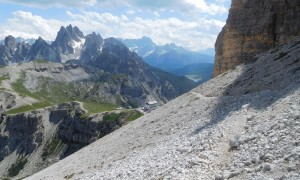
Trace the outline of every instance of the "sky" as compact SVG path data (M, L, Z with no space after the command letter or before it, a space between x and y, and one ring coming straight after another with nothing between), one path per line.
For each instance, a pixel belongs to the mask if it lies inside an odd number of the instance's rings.
M127 39L137 39L145 36L149 37L156 43L160 45L168 43L174 43L178 45L194 51L204 50L208 48L213 48L217 35L225 24L227 18L230 5L230 0L25 0L0 0L0 40L9 35L16 37L22 37L26 39L42 37L43 39L52 41L56 38L57 33L61 26L67 26L71 24L78 27L85 35L94 32L100 33L102 37L106 38L111 37Z

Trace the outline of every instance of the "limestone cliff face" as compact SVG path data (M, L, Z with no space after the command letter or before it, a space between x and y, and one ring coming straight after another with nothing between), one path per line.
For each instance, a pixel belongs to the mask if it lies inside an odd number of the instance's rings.
M232 0L232 3L226 24L219 35L216 42L215 47L216 51L214 73L214 77L228 70L232 69L238 65L244 63L255 61L254 56L258 54L266 51L276 46L284 43L300 35L300 1L298 0Z

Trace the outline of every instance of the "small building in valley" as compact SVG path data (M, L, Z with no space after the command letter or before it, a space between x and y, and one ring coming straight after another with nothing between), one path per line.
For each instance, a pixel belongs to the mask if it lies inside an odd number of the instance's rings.
M149 101L148 103L147 101L145 108L144 106L144 111L151 111L156 109L160 106L159 105L157 101Z

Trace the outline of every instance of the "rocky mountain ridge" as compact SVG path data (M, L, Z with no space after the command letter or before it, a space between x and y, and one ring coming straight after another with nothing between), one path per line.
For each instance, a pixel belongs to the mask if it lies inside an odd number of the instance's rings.
M214 70L214 77L236 67L237 65L255 61L255 56L286 42L300 35L300 21L298 17L300 16L300 1L294 0L267 0L263 1L257 0L233 0L231 6L226 24L219 35L215 44L216 52Z
M4 45L0 45L0 48L5 50L0 51L1 55L0 61L0 65L8 65L12 63L16 63L27 62L33 60L46 60L56 62L60 62L64 63L69 60L78 60L82 58L86 58L85 56L81 57L81 53L85 54L84 51L90 51L90 49L85 47L89 45L85 41L85 37L78 27L70 25L66 27L62 26L58 32L55 40L49 44L40 36L34 43L30 44L25 41L17 42L15 38L11 36L6 37ZM23 44L27 49L23 50L23 54L18 54L22 58L17 59L13 56L18 53L17 47ZM95 37L101 40L102 38L101 36ZM98 54L94 54L95 58Z
M25 39L21 37L16 37L18 38L15 38L17 43L22 43L20 42L29 43L27 44L31 45L37 40L33 38L27 39ZM3 45L5 44L5 40L0 40L0 44L4 44ZM48 41L49 44L52 42Z
M111 38L103 39L100 34L93 33L86 36L75 26L70 25L60 29L54 42L50 46L41 36L36 40L34 44L30 45L25 43L16 43L15 38L11 36L6 37L5 45L0 45L0 55L2 51L2 65L30 62L35 60L42 61L48 61L67 64L61 66L73 66L80 67L92 74L89 81L97 81L103 82L107 80L105 87L99 86L102 88L107 88L106 93L98 95L97 99L101 98L108 99L109 93L113 95L119 95L110 99L111 103L116 103L122 105L134 107L143 106L148 100L155 100L161 103L164 103L173 98L195 87L195 83L188 79L167 73L152 67L145 63L136 53L132 52L123 44L115 38ZM50 70L52 65L57 66L51 63L40 63L39 66L45 66L45 71ZM79 86L83 83L78 83L77 87L78 91L82 91ZM95 96L92 92L88 97ZM61 69L56 72L60 73ZM95 82L91 83L95 86Z

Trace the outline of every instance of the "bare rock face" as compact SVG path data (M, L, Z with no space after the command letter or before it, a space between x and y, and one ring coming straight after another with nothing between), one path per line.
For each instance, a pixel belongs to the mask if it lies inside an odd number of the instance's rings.
M22 42L17 42L15 38L12 36L8 36L5 38L4 45L0 45L0 64L3 65L8 65L11 63L17 63L22 62L24 61L28 51L29 51L30 46L28 43Z
M0 162L8 155L15 151L19 153L28 154L33 152L41 143L43 138L42 133L42 125L40 122L42 116L35 113L25 113L20 115L12 116L8 116L4 122L6 124L5 127L0 126L3 131L0 135L0 143L1 147L0 156Z
M226 71L234 68L239 64L256 61L254 57L259 54L284 43L300 35L300 1L296 0L232 0L232 3L226 25L222 30L217 39L215 46L216 51L214 73L214 77Z
M136 111L119 111L102 113L86 116L86 111L79 102L67 102L46 109L42 109L35 111L12 115L4 115L3 111L0 107L0 180L4 177L14 177L14 178L27 176L43 169L75 152L91 143L121 127L129 122L129 117L133 115ZM0 94L0 100L4 95Z

